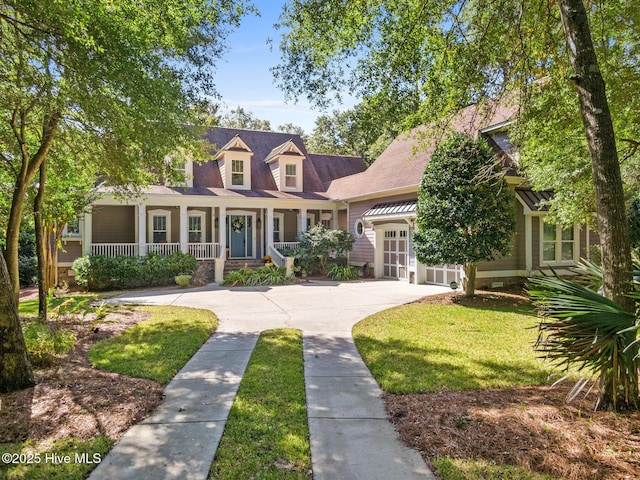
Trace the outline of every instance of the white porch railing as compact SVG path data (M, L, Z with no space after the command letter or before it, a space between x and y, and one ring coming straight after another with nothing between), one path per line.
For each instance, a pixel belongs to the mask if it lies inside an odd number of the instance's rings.
M188 251L191 255L195 256L197 260L208 260L220 257L220 243L189 243L188 247Z
M173 253L181 251L180 243L147 243L146 246L147 253L153 253L161 255L169 255Z
M298 247L299 243L300 242L274 242L273 245L277 250L281 252L285 250L286 249L290 249L292 250Z
M139 252L139 247L137 243L95 243L91 245L91 255L100 255L108 257L125 256L138 256Z
M269 246L269 255L271 256L271 260L277 268L278 267L285 267L286 265L285 257L277 249L274 244L273 246Z
M109 257L124 256L138 256L140 252L138 243L97 243L91 245L91 255L100 255ZM188 253L195 256L197 260L208 260L220 257L220 243L188 243ZM172 253L181 251L181 247L179 243L146 243L146 249L147 253L153 253L161 255L169 255Z

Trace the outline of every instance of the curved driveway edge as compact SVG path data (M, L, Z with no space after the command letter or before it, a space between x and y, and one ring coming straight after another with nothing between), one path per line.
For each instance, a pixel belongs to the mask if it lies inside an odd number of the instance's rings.
M314 479L435 479L418 453L402 444L387 417L380 390L356 349L351 334L353 325L368 315L427 296L452 291L448 288L383 280L340 283L319 281L285 286L224 288L214 284L194 289L128 293L111 300L116 303L183 306L209 309L219 317L219 328L207 343L199 350L165 389L166 399L149 418L129 430L89 478L127 478L122 475L129 471L136 478L183 478L206 479L238 385L260 331L276 328L295 328L303 331L306 391L313 473Z

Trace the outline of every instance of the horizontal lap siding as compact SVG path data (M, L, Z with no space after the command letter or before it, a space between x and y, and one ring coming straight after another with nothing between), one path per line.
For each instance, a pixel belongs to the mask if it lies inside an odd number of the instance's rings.
M94 207L92 218L92 243L135 243L136 218L134 206L113 206L102 206Z
M526 248L525 243L526 239L525 230L525 220L523 207L518 200L514 198L514 203L516 214L516 226L514 236L513 236L511 249L508 255L489 262L480 262L478 265L478 271L507 271L522 270L526 269Z
M73 262L77 258L83 255L81 242L77 241L72 241L64 242L63 240L63 250L58 250L58 262L63 263L68 263Z
M357 237L354 227L355 221L362 218L363 213L372 207L378 201L372 200L373 201L359 202L350 204L349 209L349 221L348 230L355 238L354 245L349 257L350 261L356 263L368 263L373 264L374 257L375 233L372 224L365 222L365 228L363 236L360 238Z
M350 255L350 261L356 263L366 263L373 264L375 252L375 234L372 223L365 222L365 230L364 235L360 238L356 238L353 249ZM416 194L411 194L407 195L402 195L373 199L361 202L354 202L349 204L349 218L348 231L356 237L356 233L354 227L355 221L362 218L362 215L376 204L397 202L416 199ZM407 223L403 221L401 222L408 227ZM390 222L380 222L383 223L392 223Z

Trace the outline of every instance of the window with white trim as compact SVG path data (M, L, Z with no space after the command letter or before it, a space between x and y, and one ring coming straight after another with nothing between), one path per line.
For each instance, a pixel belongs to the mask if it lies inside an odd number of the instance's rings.
M188 239L189 243L203 243L203 217L200 215L188 215Z
M152 243L164 243L169 241L168 216L164 214L152 214Z
M67 222L64 231L63 236L72 237L81 237L81 225L79 217L76 217Z
M231 160L231 182L232 186L244 186L244 180L245 176L244 171L244 160Z
M297 188L297 164L285 164L285 186L289 188Z
M355 235L357 238L361 238L363 236L365 228L364 223L362 219L357 219L354 223L354 229Z
M542 219L541 236L541 263L548 264L556 263L557 264L571 264L577 259L578 251L578 233L575 226L563 227L559 225L548 223Z

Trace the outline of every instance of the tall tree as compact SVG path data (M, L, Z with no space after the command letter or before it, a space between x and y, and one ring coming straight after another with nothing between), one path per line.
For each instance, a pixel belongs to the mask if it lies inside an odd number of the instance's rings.
M424 171L419 190L416 227L413 238L416 255L421 262L428 265L443 264L462 264L465 272L465 295L474 295L477 265L481 261L488 261L509 253L515 226L515 216L512 193L501 176L501 165L495 161L493 153L483 138L475 139L456 133L438 145Z
M90 147L76 156L76 162L98 162L105 179L115 186L144 185L160 176L169 177L173 169L171 163L183 161L175 155L168 161L169 154L194 142L194 131L190 129L187 115L204 96L215 91L211 73L215 61L223 51L223 42L230 26L236 25L245 10L245 0L167 0L162 2L123 0L72 0L49 2L34 0L0 0L0 162L11 174L12 198L6 228L6 247L5 256L15 301L18 295L18 238L26 193L57 144L77 145L77 137L91 137ZM5 330L2 341L20 342L21 336L12 330ZM29 384L10 378L9 383L16 388Z
M220 118L219 124L221 127L243 129L272 131L270 121L260 119L250 112L245 110L243 107L239 106L237 108L231 110Z
M99 161L104 173L114 185L143 184L152 179L152 171L161 174L168 171L165 158L176 146L188 144L193 138L193 131L188 131L186 114L204 93L213 91L211 68L221 52L228 25L236 24L243 11L244 0L170 0L163 2L120 0L112 2L75 0L60 2L43 2L36 0L2 0L0 7L0 160L14 176L11 207L6 232L6 260L16 296L19 285L17 275L17 240L26 192L56 143L63 142L73 145L76 135L92 135L94 149L83 156L82 161Z
M0 392L9 392L29 387L36 383L28 357L17 310L17 305L14 299L13 290L4 259L4 255L0 254L0 376Z
M640 7L633 0L587 1L586 11L582 0L468 0L368 0L359 2L296 0L286 4L279 24L286 30L281 40L282 64L274 70L278 83L292 96L306 95L313 102L324 105L330 95L347 90L365 95L388 88L404 91L418 90L420 105L415 115L424 123L453 114L462 106L498 97L517 103L521 111L522 129L526 130L531 106L547 82L571 82L566 88L575 88L573 108L563 105L566 95L556 100L569 117L582 124L580 136L574 128L571 138L556 133L545 138L553 141L547 147L551 175L565 163L575 163L562 144L568 141L580 147L571 151L590 160L592 174L575 177L588 180L591 186L591 203L596 209L602 248L606 296L632 309L631 300L625 295L631 289L631 268L628 235L624 232L622 183L607 95L615 102L615 118L627 120L624 145L637 145L640 122L636 114L640 101L634 93L640 85L638 58L640 30ZM566 181L557 183L559 198L569 198L574 183ZM606 93L599 59L604 59L608 80L618 89ZM537 117L552 132L555 125Z

